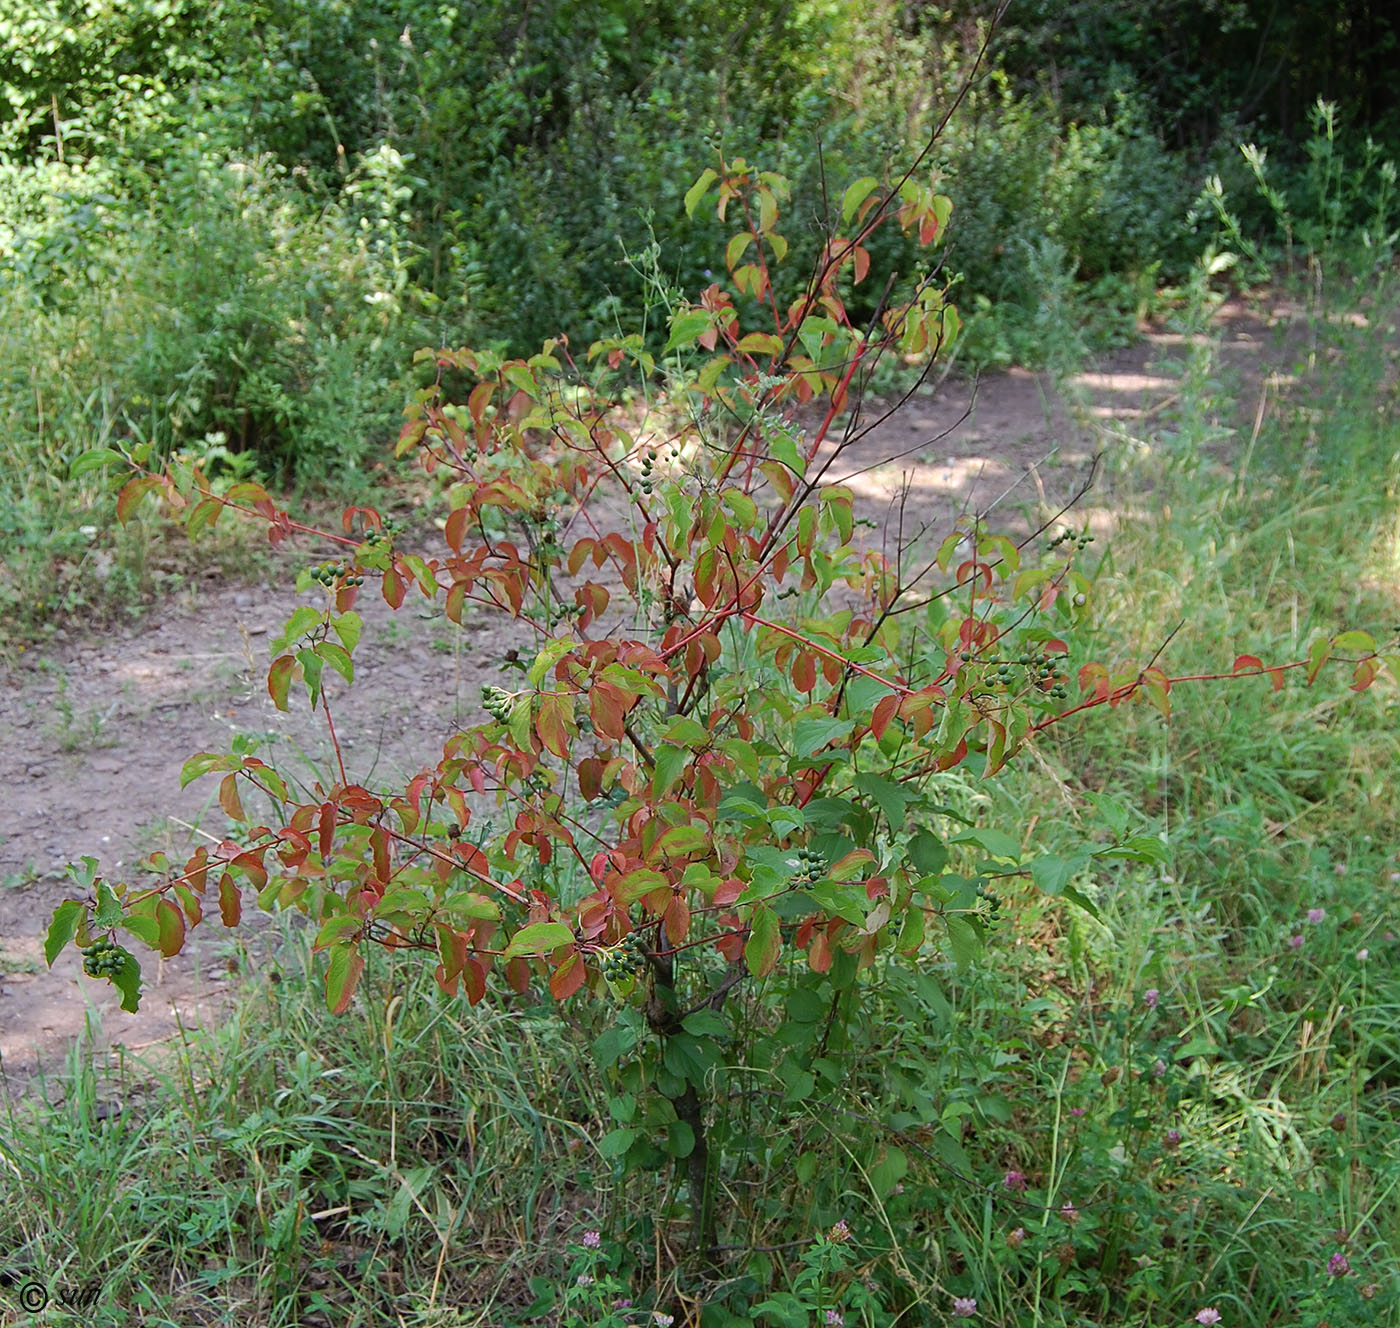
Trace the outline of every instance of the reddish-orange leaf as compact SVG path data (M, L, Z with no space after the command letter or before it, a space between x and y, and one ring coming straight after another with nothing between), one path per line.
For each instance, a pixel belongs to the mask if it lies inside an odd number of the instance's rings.
M288 709L287 701L293 673L296 663L291 655L283 655L274 661L269 670L267 687L271 698L278 709L284 711Z
M586 965L575 950L554 970L549 979L549 985L552 996L558 1001L562 1001L575 994L584 983L586 976Z
M474 422L478 425L482 423L486 407L494 390L494 383L488 382L481 382L472 391L468 399L468 410Z
M900 698L898 694L891 693L876 704L872 717L870 728L877 741L881 739L899 708Z
M689 931L691 915L689 905L683 894L676 894L671 899L664 916L664 927L667 939L672 946L679 946L685 942Z
M1233 672L1238 674L1247 670L1259 670L1263 668L1262 661L1253 655L1241 654L1234 660Z
M535 723L536 732L546 749L561 760L568 755L570 741L570 728L573 718L571 706L563 696L547 694L541 696Z
M576 575L589 555L594 553L596 548L596 541L590 537L585 537L578 540L569 553L566 566L570 575Z
M337 822L337 814L335 806L329 802L325 802L320 808L318 820L319 842L319 850L323 860L328 861L330 857L335 829Z
M219 899L221 919L225 926L231 928L237 926L241 918L241 894L230 873L226 870L221 876L219 884Z
M248 819L238 792L235 773L229 773L220 782L218 797L221 807L232 820L242 822Z
M470 1005L475 1006L483 1000L486 993L486 963L477 957L471 957L464 966L461 976ZM526 980L528 985L528 967L526 973Z
M936 764L939 771L945 771L958 765L966 757L968 750L966 738L960 740L954 749L939 756Z
M156 905L156 919L158 927L158 944L161 954L168 958L178 953L183 946L185 935L185 916L177 906L167 899L161 898Z
M396 610L402 605L405 592L405 581L396 568L391 567L383 574L382 594L385 601L390 607Z
M130 480L119 493L116 505L116 510L119 521L124 525L129 521L136 507L144 496L161 485L162 481L159 476L143 475Z
M267 872L263 863L264 848L240 853L232 861L231 866L239 868L245 872L255 889L262 889L267 883Z
M381 827L375 827L370 837L376 880L382 883L388 882L392 874L392 868L390 858L388 833Z
M579 763L577 774L580 792L585 800L591 802L601 795L602 787L603 761L596 757L587 757Z
M606 679L596 679L589 690L590 718L595 731L601 736L620 742L625 737L624 724L626 713L637 701L637 696L624 691L620 686Z
M1354 672L1354 681L1351 685L1351 690L1362 691L1369 687L1379 672L1379 662L1374 657L1360 661L1357 665Z
M794 684L798 691L804 693L810 693L814 688L816 681L816 668L813 655L806 651L800 651L794 661L792 673Z
M468 508L462 507L454 510L448 516L445 527L445 537L448 544L454 551L460 553L462 545L472 522L472 511Z
M530 966L528 961L519 955L508 961L506 968L506 980L511 989L518 994L523 994L529 989L530 981Z

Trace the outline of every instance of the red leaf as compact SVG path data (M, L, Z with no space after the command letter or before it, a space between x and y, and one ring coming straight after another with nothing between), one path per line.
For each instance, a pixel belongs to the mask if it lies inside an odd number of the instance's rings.
M941 754L936 762L938 770L945 771L958 765L966 757L968 750L966 738L960 740L957 746L952 751Z
M899 707L900 701L900 696L894 692L878 701L874 709L870 726L873 735L878 742L883 736Z
M291 655L283 655L274 661L269 670L267 687L271 698L278 709L284 711L288 710L287 699L296 662Z
M1361 661L1356 665L1353 684L1351 684L1351 690L1360 692L1368 688L1379 673L1379 662L1374 658L1368 658Z
M472 520L472 511L468 508L462 507L454 510L448 516L445 527L445 535L448 545L456 552L460 553L463 542Z
M794 684L798 691L804 693L810 693L816 685L816 668L814 659L812 654L806 651L799 651L795 657L792 673Z
M185 916L177 906L167 899L159 899L156 905L156 918L159 938L158 943L161 954L168 958L178 953L183 946L185 937Z
M688 937L691 915L688 903L682 894L677 894L672 897L664 916L664 927L667 939L673 947L682 945Z
M319 850L323 861L328 861L330 857L337 820L336 808L332 803L326 802L321 806L319 814Z
M569 728L573 718L572 707L563 696L547 694L540 697L538 714L535 723L536 732L546 749L560 759L566 758L569 750L570 736Z
M241 918L241 894L230 873L226 870L219 880L219 899L221 919L225 926L231 928L237 926Z
M370 836L376 881L386 883L390 880L392 873L387 832L381 827L375 827Z
M402 605L405 592L405 584L404 580L396 568L390 568L384 572L382 590L383 598L390 607L396 610Z
M636 695L628 693L616 684L606 679L596 679L589 691L590 718L595 731L601 736L620 742L625 737L624 724L626 714L638 699Z
M583 984L586 977L586 966L576 950L570 954L554 971L550 976L549 985L552 996L558 1001L562 1001L576 993Z
M518 994L523 994L529 989L530 981L530 964L524 957L517 956L508 961L506 968L506 980L511 989Z
M1259 670L1263 667L1261 659L1251 655L1241 654L1235 659L1232 671L1237 674L1249 670Z
M236 773L229 773L220 782L218 798L221 806L230 819L242 822L248 819L240 799L236 782Z
M122 489L117 498L116 509L117 517L122 524L126 524L130 519L136 507L144 496L162 484L161 477L153 475L143 475L130 480Z

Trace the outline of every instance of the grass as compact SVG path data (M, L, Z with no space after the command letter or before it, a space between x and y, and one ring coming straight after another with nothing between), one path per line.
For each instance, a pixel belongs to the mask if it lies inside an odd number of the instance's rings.
M92 1069L84 1048L0 1125L5 1263L75 1301L97 1289L84 1323L417 1325L595 1324L614 1311L576 1278L635 1300L634 1324L654 1310L711 1326L820 1322L828 1306L867 1327L947 1323L956 1297L977 1299L977 1321L1026 1328L1169 1328L1214 1308L1231 1328L1390 1324L1400 1309L1400 1146L1392 1126L1400 1083L1396 691L1388 678L1359 694L1331 671L1310 687L1256 683L1175 688L1171 723L1136 705L1059 732L1013 780L978 788L947 775L947 796L996 824L1036 824L1039 845L1074 847L1094 831L1090 795L1114 798L1132 827L1167 837L1169 865L1103 864L1077 880L1092 914L1013 883L984 963L891 968L851 992L851 1032L825 1049L823 1074L794 1085L784 1063L726 1074L711 1133L729 1151L719 1208L727 1275L701 1286L676 1282L685 1214L672 1168L622 1176L601 1146L626 1104L598 1040L612 1022L510 999L472 1009L440 1000L422 969L381 956L347 1017L327 1017L304 938L293 935L216 1028L191 1033L159 1058ZM1162 661L1174 674L1227 670L1236 653L1295 659L1316 633L1361 626L1384 638L1399 620L1394 290L1371 293L1367 328L1331 316L1356 304L1314 305L1293 388L1254 411L1209 346L1181 367L1181 395L1116 476L1116 501L1151 514L1108 540L1096 596L1109 607L1091 645L1101 659L1148 657L1180 621ZM585 1229L603 1233L596 1254L580 1243Z

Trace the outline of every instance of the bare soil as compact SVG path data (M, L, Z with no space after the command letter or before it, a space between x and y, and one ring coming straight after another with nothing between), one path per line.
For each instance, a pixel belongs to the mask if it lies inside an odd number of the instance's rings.
M0 665L0 999L0 1070L21 1088L41 1066L55 1070L92 1013L109 1044L137 1050L167 1040L183 1026L217 1020L247 955L214 918L195 930L184 953L169 961L142 957L147 985L139 1014L122 1014L111 986L86 979L71 947L48 970L41 943L53 908L72 891L65 867L87 855L100 860L102 874L119 880L155 848L183 855L197 842L222 839L229 828L206 779L180 791L180 766L193 752L227 751L235 734L259 734L310 783L326 770L322 725L302 707L286 715L274 709L265 689L267 645L299 598L287 587L212 580L141 625L104 635L84 635L80 623L66 623L53 644ZM1009 527L1048 517L1077 490L1109 426L1146 430L1156 412L1169 408L1177 380L1155 365L1180 350L1181 338L1156 333L1140 345L1108 356L1060 395L1045 378L1022 370L917 396L842 456L827 478L846 481L857 494L858 512L890 532L901 503L906 531L924 527L926 543L940 540L961 512L999 507ZM413 598L395 616L378 599L363 598L366 633L357 655L357 685L330 694L351 777L367 784L411 773L439 758L442 742L460 722L477 719L481 684L498 679L504 652L519 642L513 625L479 619L459 629ZM1225 357L1255 383L1286 353L1267 321L1228 307L1223 325ZM1109 530L1116 516L1110 500L1095 492L1086 503L1094 524ZM268 933L268 920L254 917L251 946Z

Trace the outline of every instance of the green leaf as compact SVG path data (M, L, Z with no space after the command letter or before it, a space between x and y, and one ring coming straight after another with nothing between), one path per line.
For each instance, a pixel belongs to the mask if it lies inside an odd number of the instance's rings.
M948 858L948 848L937 835L927 830L919 830L910 841L909 850L910 859L921 875L931 875L941 872L946 865Z
M744 946L745 962L751 974L756 977L764 977L776 967L781 945L781 937L778 917L772 909L763 904L756 904L750 934Z
M603 1069L609 1068L624 1056L634 1050L640 1039L640 1030L631 1023L620 1023L602 1032L595 1040L592 1047L593 1056L598 1066Z
M866 176L858 179L848 186L843 195L841 210L842 224L848 223L872 191L878 187L879 182L874 176Z
M321 693L321 677L324 663L312 648L298 650L296 658L301 665L311 704L313 708L319 701Z
M717 172L712 168L706 168L686 193L684 199L684 205L687 216L693 216L695 210L699 203L712 185L719 177Z
M680 775L691 758L689 752L686 748L663 743L657 747L654 753L654 763L652 783L652 797L658 799L663 797Z
M361 638L363 625L360 615L353 611L349 611L331 619L330 625L339 637L346 651L353 652Z
M578 642L565 638L549 641L538 654L527 675L532 686L539 688L548 673L560 659L576 646Z
M353 683L354 667L350 655L342 646L330 641L324 641L317 644L314 648L316 655L330 665L349 683Z
M285 622L281 637L270 644L274 653L284 649L287 644L302 637L325 621L326 616L322 611L303 605L297 607Z
M511 940L503 956L506 960L523 955L546 955L561 946L574 942L574 934L567 925L559 922L541 922L528 925L520 929Z
M105 929L117 926L123 918L122 905L107 882L100 882L97 888L97 906L93 915L93 926L97 929Z
M792 471L794 475L800 477L805 473L806 465L797 450L795 440L787 433L779 433L773 440L769 449L771 456Z
M954 843L976 843L994 857L1011 861L1019 861L1021 854L1021 846L1016 840L1004 832L989 828L979 828L955 837Z
M341 1014L349 1005L364 969L364 960L357 945L339 945L331 951L327 975L327 1006L332 1014Z
M599 1144L599 1154L606 1159L614 1159L626 1153L640 1132L637 1128L617 1127L603 1137Z
M903 785L872 774L858 774L854 776L855 786L875 803L885 815L892 830L897 831L902 827L908 803L917 799L917 793L911 791Z
M793 727L793 748L795 755L804 758L810 757L829 743L850 736L855 726L853 721L832 718L798 720Z
M707 1037L724 1038L729 1035L729 1027L722 1017L711 1009L701 1009L687 1016L682 1023L683 1030L696 1037Z
M1087 855L1079 854L1069 857L1061 857L1049 855L1033 859L1030 866L1032 880L1037 887L1047 895L1060 896L1087 863Z
M126 459L121 453L109 448L100 447L87 450L74 459L70 467L69 478L76 479L94 470L111 465L124 464Z
M159 948L160 929L155 917L147 915L129 915L121 920L120 927L132 934L154 949Z
M112 984L122 995L120 1007L124 1012L137 1013L139 1006L141 983L141 971L139 961L129 952L125 952L122 967L109 978Z
M870 1184L881 1197L889 1195L908 1172L909 1164L907 1156L901 1149L890 1146L883 1149L880 1155L869 1170Z
M662 1149L669 1155L678 1159L684 1159L693 1152L695 1145L695 1137L693 1129L687 1122L677 1121L670 1124Z
M58 956L74 937L85 916L86 910L82 903L71 900L65 900L57 906L45 939L44 949L47 966L51 967Z
M964 917L949 916L945 919L948 932L950 951L959 971L966 971L981 952L981 942L976 927Z
M711 735L705 727L692 718L685 716L678 716L670 725L663 736L663 742L674 744L694 750L699 750L708 746L711 740Z
M180 776L180 788L184 789L195 780L213 771L230 771L238 768L239 764L238 759L227 755L206 752L191 756L182 766Z

